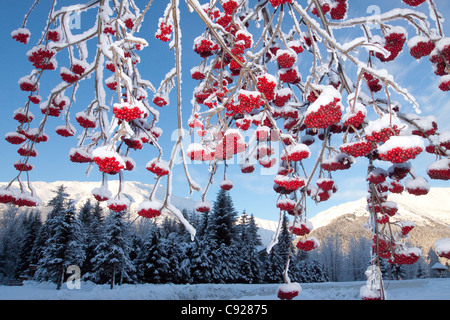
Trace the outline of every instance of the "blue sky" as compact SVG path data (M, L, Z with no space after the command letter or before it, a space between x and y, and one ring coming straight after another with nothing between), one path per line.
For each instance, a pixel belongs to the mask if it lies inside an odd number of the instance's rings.
M2 76L0 82L0 121L1 135L15 130L17 123L12 118L13 111L25 104L27 95L19 89L17 82L22 76L29 74L32 68L26 57L26 53L37 40L45 23L50 1L42 1L32 14L27 25L33 34L30 44L26 46L11 39L10 32L21 26L23 18L33 1L29 0L14 1L10 0L0 0L2 10L0 14L0 38L2 45L0 52L0 60ZM430 63L426 61L418 63L404 50L398 60L384 65L378 64L395 75L395 79L415 96L420 105L424 115L434 114L438 119L439 130L450 130L450 101L448 93L444 93L437 88L438 77L433 74ZM68 152L76 143L76 138L64 138L54 134L54 127L65 123L62 118L53 118L48 122L46 132L50 137L50 141L35 146L40 155L31 162L35 167L30 176L31 180L40 181L74 180L85 181L101 181L101 176L94 168L88 178L85 173L86 166L72 163L68 160ZM272 189L274 175L261 173L258 169L250 175L241 174L236 159L227 167L227 177L234 181L235 186L231 191L236 208L240 213L244 210L260 218L278 220L278 213L275 204L278 195ZM147 15L141 31L138 35L149 39L150 46L141 53L142 61L140 65L141 75L149 80L157 87L167 71L173 67L174 55L168 50L166 45L153 38L157 20L164 10L165 5L161 5L161 1L155 1L151 9L156 11ZM194 38L201 34L204 28L195 13L191 14L184 10L181 17L183 48L183 114L185 125L190 113L192 90L196 83L190 80L190 69L200 63L199 57L191 50ZM357 163L349 170L337 173L334 177L339 181L338 185L339 191L329 200L317 206L311 201L308 202L308 216L311 217L320 211L346 201L356 200L365 196L366 190L365 178L366 162L362 159L358 159ZM165 131L160 141L168 160L173 144L171 133L176 128L175 117L175 97L171 97L171 105L160 110L161 119L158 125ZM156 150L147 148L132 154L137 164L135 171L124 174L126 180L153 184L153 177L145 168L146 162L157 155ZM7 143L4 139L0 139L2 154L0 158L0 181L9 181L17 175L12 164L21 157L16 153L17 147ZM407 7L400 0L390 1L362 1L350 0L350 17L373 14L371 5L377 5L383 8L391 9L395 6ZM191 196L195 201L200 198L200 193L188 194L188 188L181 165L175 165L173 192L180 196ZM84 109L93 97L89 80L81 83L72 115L73 124L77 125L74 120L75 113ZM208 179L205 165L194 164L189 167L191 176L203 187ZM60 81L58 72L45 74L46 80L41 83L41 96L45 99L50 89ZM415 165L417 173L424 175L427 165L435 159L431 156L422 154ZM212 202L215 198L223 172L223 166L220 166L207 198ZM350 39L356 34L362 36L359 29L353 28L337 34L341 43ZM437 4L444 16L450 16L450 10L447 0L436 0ZM80 27L90 28L91 24L89 17L81 16ZM395 97L403 106L405 111L414 112L410 105L400 97ZM40 112L36 106L32 112L36 115L35 124L40 120ZM431 186L446 186L445 183L432 181ZM424 4L419 9L427 13L428 7ZM62 58L57 67L67 66ZM449 30L449 23L445 21L444 30ZM68 1L59 1L58 5L67 5ZM311 146L313 154L319 146ZM184 1L180 1L183 9L185 9ZM77 127L79 133L82 128Z

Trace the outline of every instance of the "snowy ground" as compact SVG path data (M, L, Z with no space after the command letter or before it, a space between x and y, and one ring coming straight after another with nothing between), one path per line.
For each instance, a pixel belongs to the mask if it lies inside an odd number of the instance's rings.
M276 296L277 284L261 284L253 285L243 284L221 285L204 284L198 285L155 285L151 284L115 286L111 291L108 285L96 285L82 282L79 289L69 289L65 283L61 290L56 290L55 284L30 282L20 286L0 286L0 300L235 300L279 300ZM450 300L450 278L444 279L429 279L394 281L386 283L389 300ZM302 284L302 293L294 300L360 300L359 291L364 282L340 282L333 283Z

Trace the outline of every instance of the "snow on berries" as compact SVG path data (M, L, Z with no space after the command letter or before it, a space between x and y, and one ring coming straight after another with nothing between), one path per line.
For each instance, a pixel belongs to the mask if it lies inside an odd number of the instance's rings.
M28 28L19 28L11 32L11 37L17 41L25 44L29 44L28 43L31 33Z
M422 36L415 36L409 40L407 44L409 48L411 56L412 56L417 59L430 55L431 53L435 48L435 46L434 42L430 39L426 37Z
M289 49L283 50L282 51L281 49L277 51L275 59L276 59L278 63L281 68L288 69L292 67L297 61L297 53L294 51Z
M160 201L156 200L147 200L140 203L137 209L137 213L138 215L148 219L153 218L155 218L161 215L161 212L163 205Z
M415 196L425 195L429 193L430 187L427 180L425 178L421 177L417 177L413 178L409 178L404 181L404 186L406 191L410 194L417 195Z
M406 30L402 27L398 26L392 26L387 29L385 34L384 45L384 49L386 49L390 54L387 56L379 52L376 53L376 56L383 62L393 61L401 52L405 43L407 38L407 34Z
M293 200L285 198L286 199L281 199L277 201L276 206L278 208L281 210L288 211L286 212L293 211L296 205L296 202Z
M276 79L273 75L267 74L262 74L257 77L257 87L258 91L264 94L265 98L270 101L274 99L275 97L275 91L277 84L278 84Z
M92 153L87 150L83 148L71 148L69 152L69 158L71 162L78 163L90 163L94 161L93 158Z
M295 176L291 177L289 176L277 175L273 181L281 187L286 189L287 190L291 190L293 191L302 188L306 183L306 179L303 177Z
M430 179L439 180L450 180L450 160L449 158L445 158L434 162L430 164L427 168L427 173L430 178Z
M405 3L409 5L414 7L418 6L426 1L427 0L401 0Z
M386 142L391 136L399 134L401 129L403 129L407 126L401 122L395 115L386 114L382 116L382 117L372 121L369 121L368 125L364 128L365 136L366 140L374 142Z
M223 190L228 191L232 189L234 185L232 180L228 179L225 179L220 182L220 188Z
M209 212L211 209L211 204L208 200L204 199L206 200L201 200L196 203L195 206L195 210L198 212L202 213Z
M301 161L310 157L311 153L311 152L308 146L304 144L300 143L296 144L293 144L289 146L285 149L283 149L281 156L281 160L286 161Z
M381 159L387 161L394 163L402 163L415 158L419 154L425 149L424 143L422 138L412 135L414 136L393 136L388 139L385 143L378 147L378 154Z
M55 128L55 132L60 136L65 137L70 137L75 135L76 131L76 130L72 125L68 124L64 125L58 126Z
M165 24L167 23L163 20L165 19L160 18L159 23L159 27L156 33L155 32L155 37L160 40L164 42L166 42L170 41L172 30L172 25L170 24Z
M308 234L313 230L313 226L311 222L308 220L295 220L295 222L290 224L289 227L289 231L298 236L304 236Z
M438 256L445 258L450 259L450 238L441 238L443 239L438 239L433 245L435 249Z
M168 174L169 174L170 170L169 164L165 161L161 159L155 158L147 162L146 169L149 171L157 175L158 176L164 176Z
M291 300L296 297L300 293L302 289L299 283L287 283L279 286L277 290L277 297L282 300ZM274 1L278 1L276 0L271 0Z
M363 157L369 154L372 150L372 143L364 139L359 140L359 141L342 144L340 147L340 151L344 153L346 153L356 158L357 157Z
M146 114L144 105L139 101L135 101L137 102L131 104L126 102L120 103L115 103L113 106L113 112L116 118L121 120L130 121L140 118L144 118Z
M107 200L107 207L111 210L119 213L125 211L129 208L131 202L129 198L123 194L119 194L115 196L114 197Z
M329 158L322 160L321 167L323 170L330 171L345 170L350 168L351 166L355 161L355 160L352 156L345 153L341 153L334 155L329 157Z
M97 164L100 171L108 174L112 174L112 175L116 174L121 170L125 168L125 163L122 157L109 146L102 146L95 149L92 154L94 162Z
M27 53L28 59L36 69L47 70L55 70L57 66L56 58L55 60L54 56L56 55L56 51L47 47L43 45L38 45L31 49Z
M450 91L450 75L443 75L445 76L441 76L439 80L439 84L438 86L440 90L445 91Z
M81 127L84 128L96 128L97 124L96 123L96 119L94 116L90 115L88 115L85 111L81 111L76 114L76 120Z
M319 247L320 246L320 242L316 238L312 236L307 239L304 240L300 239L296 244L296 248L300 250L308 252L313 250Z
M309 128L326 128L333 124L338 123L341 119L343 108L342 104L340 103L341 99L341 94L332 86L325 86L322 91L318 98L310 105L304 115L305 119L304 120L305 125Z

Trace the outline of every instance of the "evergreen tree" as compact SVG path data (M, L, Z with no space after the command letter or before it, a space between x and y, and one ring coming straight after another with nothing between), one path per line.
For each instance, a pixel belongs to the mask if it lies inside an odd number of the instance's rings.
M269 254L266 254L265 259L264 272L265 270L264 278L264 282L269 283L277 283L284 282L283 275L289 253L290 247L292 251L292 243L291 238L288 227L288 220L286 214L284 214L283 217L280 233L278 237L278 243L273 246Z
M65 192L64 186L59 186L56 192L56 196L49 202L53 207L45 222L48 235L39 265L37 273L37 279L55 282L59 291L64 281L65 271L69 265L75 265L80 266L84 259L84 253L80 239L80 226L78 222L75 218L75 208L72 201L66 197L69 197Z
M16 264L19 254L19 249L17 245L21 241L22 235L19 231L22 223L19 217L17 207L10 206L3 215L0 220L0 283L8 281L13 278L15 274Z
M98 200L93 207L88 200L85 205L80 209L79 218L81 223L84 236L83 239L84 240L83 245L85 252L85 258L81 268L81 272L84 280L89 280L94 281L95 277L92 273L94 267L93 260L97 253L96 250L97 246L103 241L104 235L104 224L103 211Z
M110 211L110 212L105 221L105 232L103 240L100 243L95 250L97 252L96 256L92 259L94 266L93 272L95 281L99 283L104 283L109 280L111 290L115 284L120 284L126 281L128 282L132 281L132 273L135 270L129 256L130 248L129 239L127 239L127 225L124 223L123 218L124 212L120 212Z
M240 240L238 243L238 249L241 254L237 257L240 259L239 264L240 267L239 272L239 281L246 283L257 283L261 281L262 271L262 263L258 253L258 247L262 245L261 239L258 233L258 229L253 216L248 217L245 211L244 211L240 218L240 223L238 224L238 228L240 236Z
M221 189L218 193L212 209L209 215L208 224L205 231L205 237L209 244L210 250L209 255L213 263L211 273L211 282L216 283L226 283L235 282L238 277L239 264L236 258L238 255L236 243L237 237L237 232L235 224L237 213L234 207L231 197L227 191Z
M20 244L19 256L17 262L16 277L23 275L28 275L27 273L31 264L37 264L38 260L34 259L33 252L35 242L39 235L42 225L41 215L40 211L34 211L25 213L25 215L22 226L23 232L24 232L23 239Z

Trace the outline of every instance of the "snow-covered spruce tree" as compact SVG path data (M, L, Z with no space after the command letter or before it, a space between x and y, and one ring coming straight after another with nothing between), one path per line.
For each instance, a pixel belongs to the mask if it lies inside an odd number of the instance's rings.
M62 185L55 191L56 195L49 202L52 208L48 215L44 225L47 238L42 252L42 256L38 262L38 268L35 276L38 281L50 281L56 283L58 291L60 289L66 277L67 266L74 265L80 266L85 258L81 236L80 226L78 221L75 216L76 212L73 202L65 192L65 187Z
M97 253L96 248L104 240L104 222L103 211L98 201L93 206L89 200L81 207L78 215L78 219L81 225L81 231L83 238L82 237L83 242L82 243L85 254L85 259L80 267L83 280L92 280L93 275L91 273L94 267L92 260L93 260Z
M187 183L191 191L202 191L197 211L210 210L207 194L212 177L203 189L189 175L188 160L209 162L212 175L221 163L237 155L243 155L242 174L253 172L256 166L271 167L278 163L280 171L274 178L279 196L276 206L281 214L288 212L294 215L294 224L307 221L306 201L323 202L335 193L339 184L333 177L338 170L348 170L357 159L366 162L369 220L367 226L372 232L371 266L366 272L368 284L361 289L361 299L385 299L379 267L380 257L397 264L412 264L422 255L419 249L405 246L404 240L411 227L392 223L389 218L397 212L395 203L387 201L387 194L401 191L420 196L428 192L428 181L413 170L414 159L420 154L432 153L427 173L430 179L449 180L450 134L438 131L438 121L432 114L421 116L419 104L389 70L389 63L396 61L402 52L430 68L439 80L439 90L450 90L450 42L443 29L443 16L439 13L435 0L395 0L390 9L380 7L380 14L358 17L359 10L350 10L357 4L347 0L229 0L211 1L185 0L189 11L199 16L205 28L189 46L199 55L198 66L191 70L191 75L198 83L193 92L192 112L187 124L198 141L185 148L182 143L185 134L178 130L172 150L165 154L157 140L162 131L157 125L169 103L175 106L177 115L176 130L184 126L181 110L181 53L180 0L167 0L166 8L150 36L138 34L145 18L152 10L152 0L139 4L133 0L96 0L59 7L54 0L42 33L27 30L27 20L40 1L36 0L20 27L11 33L12 38L24 44L35 41L26 55L33 67L30 73L21 77L19 85L26 95L25 104L13 113L19 123L16 129L6 134L6 140L16 146L21 159L14 163L17 173L8 186L0 190L0 202L24 206L39 206L40 200L29 179L38 145L48 140L46 131L55 129L57 134L69 137L81 130L75 146L69 151L71 161L84 163L104 176L101 186L93 191L95 198L108 201L110 209L120 211L129 205L121 187L113 193L107 188L107 176L117 174L122 180L127 170L133 170L132 152L154 148L158 153L145 167L155 175L155 187L140 207L139 214L147 218L158 216L163 209L175 214L194 237L196 232L171 202L172 168L179 153L185 170ZM174 55L174 65L156 87L144 77L147 73L138 66L154 40L167 42ZM70 15L76 12L95 15L95 21L80 34L73 34L69 24ZM87 78L92 78L93 102L80 108L74 101ZM285 286L280 286L280 298L291 299L302 289L284 276ZM49 73L59 73L61 79L49 92L41 93L41 85ZM304 250L313 250L319 243L303 232L299 246ZM440 256L450 256L449 239L443 239L434 245ZM166 196L161 203L153 196L162 179L167 180ZM49 117L60 117L62 124L56 128L48 128ZM274 154L271 145L280 144L281 155ZM232 182L224 176L223 188L232 188ZM168 95L176 87L176 101L169 101ZM351 29L355 37L339 36ZM398 97L406 101L405 106L395 101ZM36 125L35 114L41 114L41 119ZM95 50L86 50L91 43Z
M91 278L97 283L109 283L111 289L117 284L121 284L125 282L132 282L134 277L135 269L129 258L130 245L128 235L128 225L123 218L124 212L117 212L111 209L105 221L104 237L95 249L97 255L90 261L94 266Z
M32 254L35 242L38 237L40 231L42 227L41 213L37 210L31 210L30 212L26 212L22 224L23 234L23 238L20 244L19 251L19 255L16 266L16 277L19 277L20 275L24 275L28 276L30 265L36 265L38 261Z

